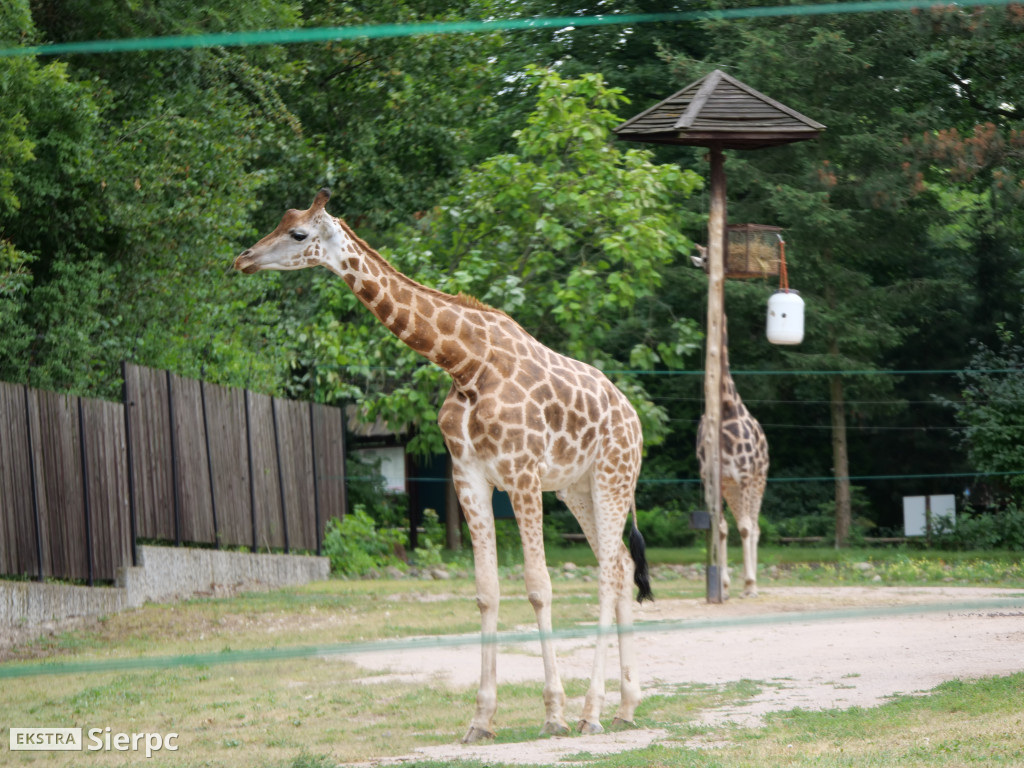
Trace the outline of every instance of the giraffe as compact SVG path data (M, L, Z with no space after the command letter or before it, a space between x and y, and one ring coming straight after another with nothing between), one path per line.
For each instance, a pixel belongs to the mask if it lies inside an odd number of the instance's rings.
M769 467L768 443L761 426L744 405L736 389L729 367L727 332L723 330L722 357L721 469L722 495L732 512L742 539L744 570L744 586L743 597L757 597L757 549L760 530L758 520ZM720 520L717 542L719 549L718 562L724 570L724 586L727 593L730 585L728 570L725 566L728 532L728 525L724 513ZM702 417L697 434L697 454L701 467L702 478L706 484L708 475L705 458L703 441L706 417ZM728 321L723 315L723 329Z
M500 597L492 493L496 487L509 493L522 541L526 590L538 624L544 672L545 734L567 734L564 689L558 672L552 638L552 588L544 554L541 493L554 490L573 512L598 560L599 621L592 675L577 729L583 733L601 733L600 713L605 696L605 662L613 617L618 627L621 677L620 702L614 725L630 725L641 697L631 633L632 611L631 580L637 584L639 602L651 597L643 540L637 528L634 494L641 463L642 437L638 415L623 394L597 369L547 349L504 313L465 295L452 296L422 285L402 274L353 232L344 221L325 212L330 190L323 188L307 211L288 210L275 230L237 257L233 266L247 275L262 270L289 270L321 265L340 276L365 306L401 341L448 372L453 384L438 414L438 423L451 456L453 483L470 531L475 565L476 600L481 614L481 672L475 710L464 743L495 737L493 719L497 709L496 638ZM628 551L622 536L631 511L633 516Z

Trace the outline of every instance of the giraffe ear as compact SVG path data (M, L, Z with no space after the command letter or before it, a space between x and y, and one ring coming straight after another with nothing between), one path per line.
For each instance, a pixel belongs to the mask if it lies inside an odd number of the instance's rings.
M323 209L330 198L331 194L328 188L325 187L320 189L315 198L310 210L314 211Z

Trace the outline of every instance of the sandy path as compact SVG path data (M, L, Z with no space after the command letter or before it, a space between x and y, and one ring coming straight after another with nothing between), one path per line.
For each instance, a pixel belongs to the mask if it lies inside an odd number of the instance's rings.
M742 706L703 712L702 721L709 724L729 722L757 726L766 712L796 708L821 709L876 705L894 694L924 691L946 681L1024 671L1024 591L978 588L897 588L893 587L787 588L768 588L758 600L735 600L714 607L700 600L663 600L638 610L636 620L647 623L635 637L645 692L693 683L720 685L746 679L767 683L760 694ZM524 744L445 745L417 750L415 754L378 762L382 764L428 759L454 759L551 764L577 752L607 753L645 746L664 735L657 730L637 730L596 736L544 739ZM475 687L479 670L475 651L458 646L413 653L376 653L345 657L370 670L430 684ZM499 649L499 683L543 679L538 646L535 641ZM593 654L589 639L568 639L557 642L562 679L589 677ZM608 658L608 678L618 677L617 650L613 649ZM582 708L582 700L568 702L569 722ZM609 720L617 701L613 694L605 704Z

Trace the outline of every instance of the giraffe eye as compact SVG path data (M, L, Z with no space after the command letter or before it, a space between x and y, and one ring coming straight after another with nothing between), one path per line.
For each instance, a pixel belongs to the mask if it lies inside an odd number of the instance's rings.
M304 241L308 237L308 233L302 230L293 230L289 233L293 239L299 242Z

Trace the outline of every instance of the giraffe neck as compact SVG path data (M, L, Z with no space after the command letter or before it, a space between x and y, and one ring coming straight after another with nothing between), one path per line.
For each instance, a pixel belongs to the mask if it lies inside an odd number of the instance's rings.
M452 296L420 284L395 269L384 257L362 240L342 220L334 219L345 235L340 255L325 262L326 266L342 278L360 301L400 340L415 351L447 371L457 383L466 383L474 377L483 357L475 355L466 338L472 326L484 326L486 314L498 312L481 303L463 296Z
M721 354L722 386L723 407L725 412L734 416L743 408L742 401L737 390L731 374L728 349L727 345L723 344Z

